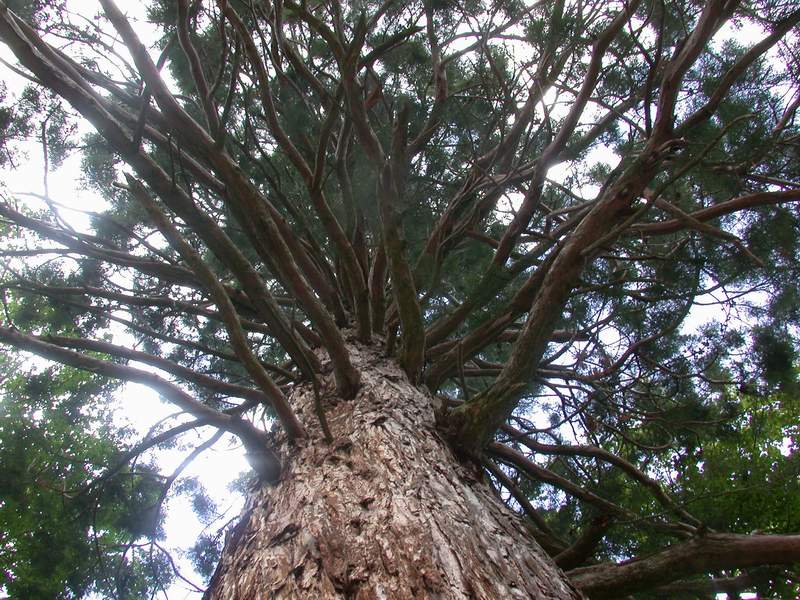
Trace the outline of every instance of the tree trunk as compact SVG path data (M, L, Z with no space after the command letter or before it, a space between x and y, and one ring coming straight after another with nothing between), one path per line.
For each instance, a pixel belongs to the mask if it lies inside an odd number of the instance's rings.
M231 600L295 598L323 599L475 599L518 598L577 599L582 597L530 536L520 518L502 505L476 468L459 462L437 432L430 396L411 385L398 367L371 348L351 347L353 363L362 371L363 386L354 401L327 402L325 408L335 439L333 445L316 438L302 447L284 448L285 468L279 483L253 490L241 521L228 540L223 555L205 598ZM294 402L302 413L313 415L309 391L295 394Z

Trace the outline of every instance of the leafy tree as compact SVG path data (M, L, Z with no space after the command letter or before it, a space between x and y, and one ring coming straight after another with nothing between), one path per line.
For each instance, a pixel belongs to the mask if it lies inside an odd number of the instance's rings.
M306 598L367 597L704 597L750 590L787 597L800 593L799 562L796 356L800 171L798 21L796 3L779 1L542 2L425 0L421 2L153 1L137 19L105 0L94 15L67 2L0 2L0 36L19 61L10 67L30 81L26 90L0 96L3 160L14 166L20 138L40 143L49 170L74 151L82 152L84 185L102 194L107 206L82 229L61 214L69 201L46 187L37 204L6 196L0 204L4 266L2 343L61 365L26 369L19 354L6 355L2 427L4 587L20 595L78 597L91 590L113 597L140 597L167 584L173 575L167 554L130 551L158 541L162 504L171 485L192 494L199 514L215 512L200 485L135 461L147 449L183 440L192 429L213 433L188 453L185 464L229 433L239 438L255 471L242 521L223 537L208 532L190 552L214 598L262 594ZM99 408L121 381L148 384L182 412L143 441L130 444ZM711 306L718 318L698 329L698 310Z
M93 485L102 468L119 461L120 433L97 402L116 388L104 378L68 367L44 369L40 372L27 371L14 360L3 362L4 394L0 416L0 513L3 535L0 551L4 588L16 598L77 598L94 589L111 597L137 598L151 586L154 572L165 572L166 558L159 554L152 556L129 544L146 533L159 536L161 516L150 511L162 488L151 466L143 464L106 473L102 487ZM168 573L162 573L157 579L168 580Z

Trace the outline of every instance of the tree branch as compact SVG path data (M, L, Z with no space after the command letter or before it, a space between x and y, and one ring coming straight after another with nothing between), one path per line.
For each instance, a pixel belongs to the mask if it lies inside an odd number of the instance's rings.
M198 252L189 244L152 199L142 184L131 176L126 177L131 194L142 205L155 225L190 266L198 278L211 295L222 317L234 351L241 360L243 365L269 399L280 421L290 438L296 439L306 437L305 430L280 390L255 356L243 331L238 314L218 278L203 260Z
M593 599L615 598L656 587L691 575L713 571L738 569L761 565L793 564L800 561L800 535L748 535L715 533L695 538L685 542L675 544L657 553L618 564L602 564L574 569L566 573L574 585Z
M257 429L250 423L239 418L215 410L197 401L177 386L154 374L131 367L117 364L95 358L54 345L24 334L13 328L0 327L0 340L16 347L63 364L109 377L142 384L152 388L168 400L197 419L234 434L241 439L245 446L260 462L254 466L262 477L269 481L275 481L280 473L280 460L270 447L270 442L265 433Z

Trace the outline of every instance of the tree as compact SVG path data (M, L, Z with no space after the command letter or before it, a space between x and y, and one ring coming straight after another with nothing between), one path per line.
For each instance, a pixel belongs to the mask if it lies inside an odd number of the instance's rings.
M90 389L131 381L151 386L185 415L132 448L99 448L95 429L82 425L66 443L78 454L91 453L106 466L52 467L49 503L70 501L74 485L138 486L138 506L149 508L147 528L107 523L100 533L132 540L155 528L170 479L124 465L144 451L194 430L211 432L189 459L230 433L241 441L256 476L240 523L229 534L206 597L367 598L518 598L707 597L716 591L797 594L800 580L790 569L800 560L796 364L800 167L798 10L792 1L524 2L509 1L333 2L153 1L145 24L130 19L110 0L101 0L97 16L71 11L69 2L0 2L0 34L31 86L2 110L4 160L14 162L14 139L35 136L50 164L79 149L86 182L108 201L84 231L62 218L58 195L46 189L40 209L8 197L0 204L4 250L2 343L52 361L71 387L45 386L43 400L85 387L74 399L76 416L96 402ZM66 531L58 514L52 527L94 540L100 556L114 548L83 520ZM727 316L692 333L697 307L711 304ZM50 415L34 450L46 456L55 452L50 433L62 417ZM36 478L18 487L23 502L43 486ZM22 559L8 567L7 589L19 584ZM99 591L118 598L141 592L110 584ZM80 139L74 124L85 122L94 130ZM195 552L206 565L213 542ZM156 31L154 46L139 39Z

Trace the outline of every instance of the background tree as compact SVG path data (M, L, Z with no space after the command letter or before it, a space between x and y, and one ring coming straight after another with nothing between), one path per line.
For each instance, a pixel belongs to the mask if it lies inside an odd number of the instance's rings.
M6 362L2 460L11 467L3 491L5 589L48 597L61 584L70 598L92 589L118 598L162 587L172 575L167 555L137 552L144 535L158 540L161 504L180 471L161 479L150 466L125 466L144 451L199 429L209 437L188 454L187 462L229 432L240 440L256 473L242 520L228 537L207 597L580 597L698 597L756 589L789 597L799 591L792 564L799 561L796 356L799 164L798 11L794 2L483 2L155 1L148 6L148 23L133 22L110 0L101 0L97 16L65 3L0 2L0 33L31 85L2 108L4 159L13 163L16 138L36 138L51 167L79 148L87 185L102 193L108 205L82 230L61 215L65 200L46 187L39 207L8 196L0 204L4 257L2 343L62 365L25 378L12 354ZM116 443L97 401L113 393L114 381L148 384L183 413L131 448ZM46 582L39 547L29 542L33 522L55 540L64 560ZM711 305L725 317L693 333L696 307ZM118 578L85 576L87 559L117 566ZM215 540L206 538L194 551L199 565L213 561ZM95 131L79 139L75 124L85 122Z

